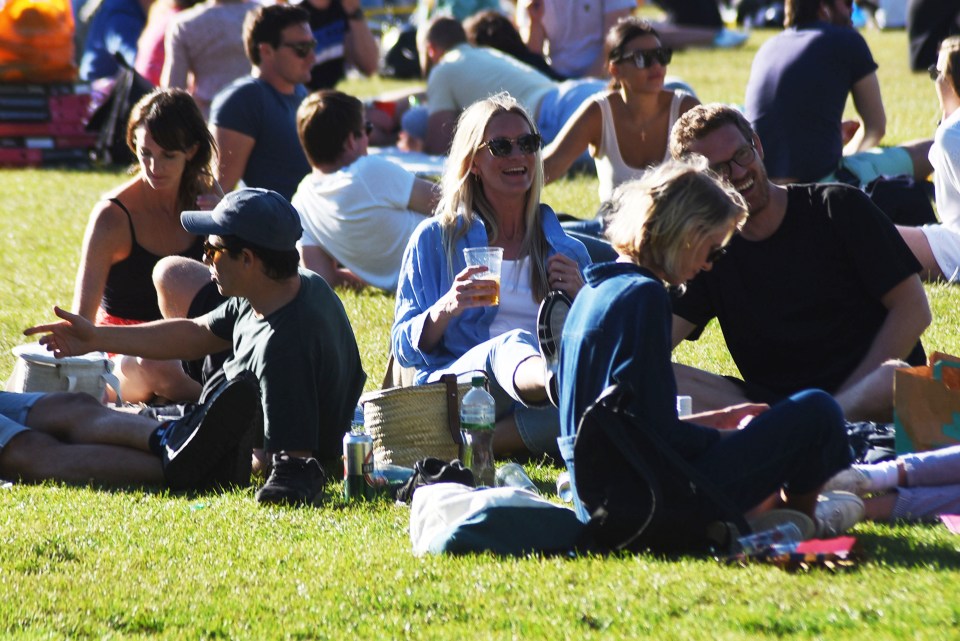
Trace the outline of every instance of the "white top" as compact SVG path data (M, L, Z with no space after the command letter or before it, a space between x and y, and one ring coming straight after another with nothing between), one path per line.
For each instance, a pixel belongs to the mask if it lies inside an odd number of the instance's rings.
M960 108L940 124L936 131L928 156L934 169L934 182L937 210L941 225L925 225L922 230L929 244L935 260L946 278L956 281L960 278Z
M529 258L518 260L503 260L501 267L501 279L499 308L490 327L490 338L498 336L512 330L521 329L537 335L537 315L539 306L533 299L530 284L530 263Z
M389 161L375 156L364 156L337 172L326 175L308 174L300 184L291 202L300 214L303 233L300 243L302 247L319 246L370 285L392 292L396 290L402 257L407 241L424 216L407 209L415 179L411 173Z
M609 103L611 92L607 92L593 99L600 106L602 117L602 130L601 143L595 154L595 162L599 184L598 190L600 201L604 202L610 199L615 188L624 182L642 177L650 167L637 168L627 165L621 156L612 110ZM690 94L677 88L674 93L670 106L667 128L667 139L678 117L682 100ZM668 147L664 154L663 161L671 159Z
M934 169L934 182L938 217L943 225L960 233L960 108L940 124L936 131L933 144L929 152L929 158Z
M586 77L597 60L603 55L605 37L604 14L624 9L636 9L637 0L544 0L544 16L542 22L548 43L548 55L552 67L559 73L573 79ZM521 29L530 23L525 11L518 11L516 17L516 22Z
M502 91L506 91L525 107L535 118L540 104L545 95L558 87L551 79L529 66L501 52L487 48L477 48L467 44L461 44L444 54L437 65L430 72L427 83L428 109L431 114L440 111L454 111L459 112L474 103Z

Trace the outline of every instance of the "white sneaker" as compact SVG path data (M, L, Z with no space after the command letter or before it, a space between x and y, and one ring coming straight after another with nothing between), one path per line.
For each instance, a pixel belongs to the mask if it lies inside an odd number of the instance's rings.
M835 491L841 491L851 493L861 497L872 492L870 479L866 473L856 467L850 467L840 472L826 482L821 491L823 493Z
M825 492L819 496L815 511L818 538L833 538L847 531L863 519L865 514L864 502L854 493L840 491Z

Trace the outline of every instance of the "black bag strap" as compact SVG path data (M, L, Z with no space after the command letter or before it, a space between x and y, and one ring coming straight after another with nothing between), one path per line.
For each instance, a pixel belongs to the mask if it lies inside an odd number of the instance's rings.
M463 440L460 426L458 385L457 376L454 374L446 374L441 376L440 380L445 386L445 395L447 407L447 426L454 443L463 447Z
M750 534L751 530L741 512L733 503L727 495L720 490L700 472L679 455L655 430L645 430L644 434L655 446L664 458L687 477L698 489L725 512L742 534ZM639 472L644 465L633 441L624 429L621 421L603 421L602 426L612 441L623 444L622 451L630 464ZM613 400L612 406L608 405L614 412L634 424L639 421L624 408L626 399L630 394L629 386L614 385L603 392L597 402L606 401L609 392Z

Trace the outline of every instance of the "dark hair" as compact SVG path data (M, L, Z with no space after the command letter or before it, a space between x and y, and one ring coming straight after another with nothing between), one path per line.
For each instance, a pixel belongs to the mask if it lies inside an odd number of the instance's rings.
M619 62L624 54L627 43L638 37L647 36L653 36L660 40L659 34L649 21L633 16L629 16L620 19L608 32L605 39L605 45L608 61ZM611 78L610 89L620 89L620 82L615 78Z
M473 45L491 47L517 58L524 56L529 51L516 28L510 20L500 12L493 10L486 10L477 13L466 19L463 24L468 41Z
M426 42L446 51L466 42L467 38L462 24L455 19L448 17L436 17L427 24L425 38Z
M219 236L223 247L232 257L241 253L243 249L248 249L262 262L264 274L270 279L280 281L294 276L298 272L300 258L299 253L296 249L286 250L275 250L262 247L244 240L234 235Z
M216 152L216 144L194 99L182 89L156 89L139 100L131 111L127 126L126 143L136 157L135 131L141 126L149 133L156 143L166 150L187 152L196 145L196 153L187 160L180 181L177 203L179 211L195 209L197 196L213 185L212 161Z
M349 133L359 136L363 129L363 104L359 99L339 91L327 89L316 92L308 96L300 105L297 112L297 128L300 142L311 165L329 164L337 161L343 151Z
M678 119L673 128L670 136L669 147L672 158L676 160L684 159L689 153L692 143L703 138L712 132L726 125L734 125L741 133L747 142L752 142L755 132L750 124L740 111L727 105L719 103L700 104L686 112Z
M819 19L818 14L823 0L785 0L784 13L784 26L788 28L816 21Z
M253 65L258 66L261 61L258 47L263 42L274 48L279 48L281 41L281 32L289 26L305 23L309 23L309 15L302 7L283 4L260 6L247 13L243 26L243 41L247 56Z

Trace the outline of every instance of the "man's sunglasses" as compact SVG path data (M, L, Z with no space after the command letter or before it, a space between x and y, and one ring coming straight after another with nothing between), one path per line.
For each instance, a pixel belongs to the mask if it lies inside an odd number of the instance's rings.
M291 43L287 42L281 42L279 47L286 47L291 49L295 55L302 59L306 58L312 54L318 44L316 40L309 40L311 41L295 42Z
M931 79L931 80L935 81L940 77L940 72L935 63L926 68Z
M530 133L519 136L514 139L503 137L499 137L483 142L479 148L488 148L493 156L498 157L504 157L508 156L512 153L515 143L522 154L532 154L539 150L541 145L541 138L539 134L534 133Z
M632 60L638 69L642 69L649 68L655 62L665 67L671 62L673 50L667 47L659 47L651 49L636 50L622 54L617 62L623 62Z
M218 256L223 253L230 251L226 247L214 245L204 240L203 247L203 253L204 257L208 262L213 263Z
M733 172L733 163L743 168L747 168L754 159L755 155L755 147L751 144L747 144L737 150L731 159L727 161L714 164L709 167L712 171L722 178L729 179Z
M374 126L372 122L366 121L363 126L363 132L369 137L374 130Z

